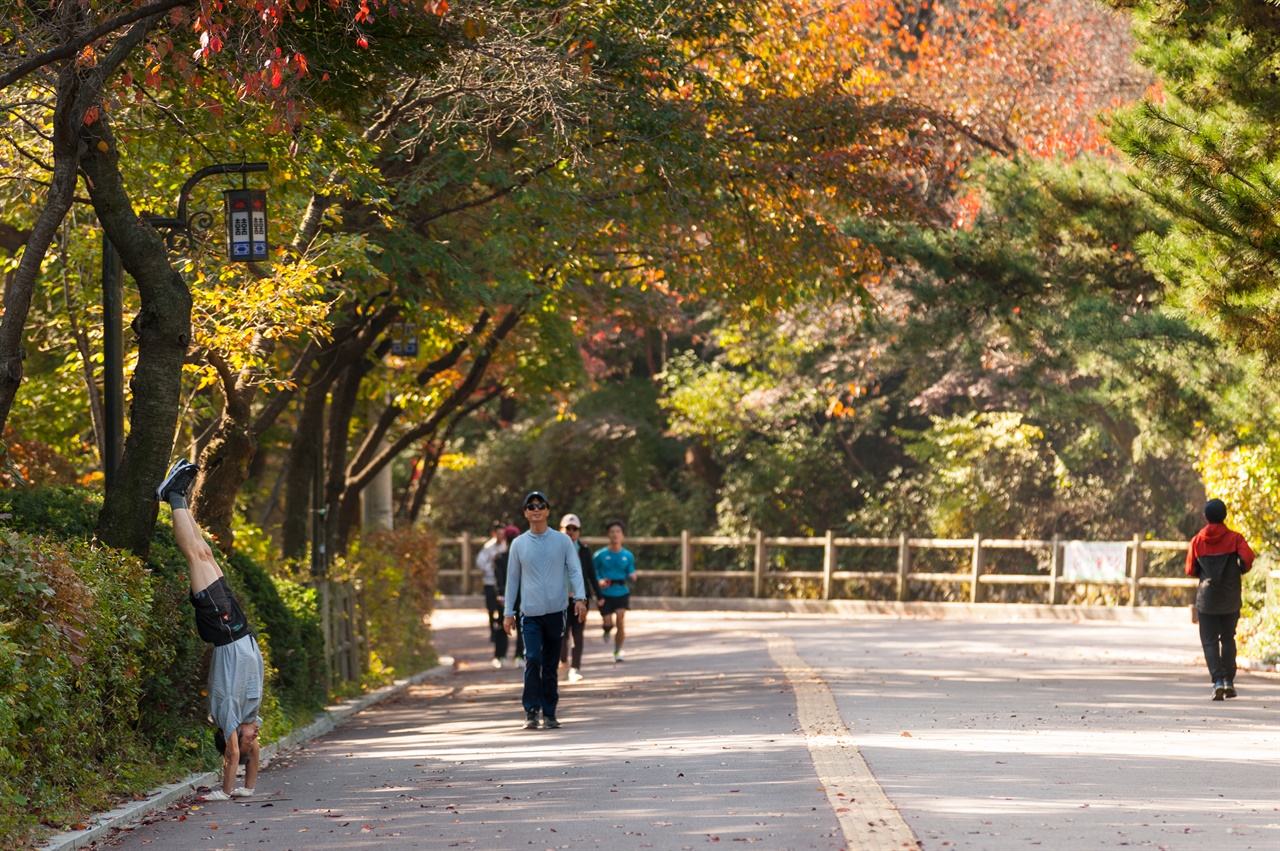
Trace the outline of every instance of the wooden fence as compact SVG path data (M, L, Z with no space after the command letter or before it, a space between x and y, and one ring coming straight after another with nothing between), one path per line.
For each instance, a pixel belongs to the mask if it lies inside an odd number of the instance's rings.
M1135 605L1190 604L1197 581L1183 572L1187 542L1145 540L1141 534L1124 543L1126 555L1126 577L1109 580L1067 579L1063 574L1064 540L991 539L977 536L967 539L837 537L829 531L824 537L770 537L757 530L755 537L695 536L684 530L679 537L627 537L626 544L636 555L645 595L658 596L658 588L680 597L704 596L797 597L812 599L948 599L971 602L1007 601L1013 588L1017 601L1056 604L1085 600ZM482 590L473 558L487 538L466 533L439 541L442 555L456 546L458 566L438 571L441 591L469 594ZM604 537L583 537L581 541L594 548L608 543Z
M367 670L369 654L367 623L362 582L356 581L341 582L330 580L319 580L315 585L317 592L317 602L325 641L326 675L326 689L331 692L335 685L359 680Z

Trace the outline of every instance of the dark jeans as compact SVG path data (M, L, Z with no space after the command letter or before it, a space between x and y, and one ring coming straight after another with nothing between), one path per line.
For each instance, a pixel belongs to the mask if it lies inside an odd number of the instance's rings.
M524 684L522 703L526 712L541 710L545 715L554 716L558 702L558 679L559 657L565 626L565 612L559 611L537 616L520 615L520 627L524 639L525 659Z
M506 657L508 646L508 637L503 628L503 607L499 604L495 586L485 584L484 593L488 615L491 642L494 644L494 657L501 659Z
M1233 682L1237 670L1235 633L1240 612L1236 611L1224 614L1209 614L1199 611L1198 616L1200 636L1208 669L1215 684L1220 681Z
M560 661L563 663L569 661L571 637L572 639L572 662L571 667L580 670L583 652L584 632L584 622L577 619L573 604L569 605L565 615L568 627L563 640Z

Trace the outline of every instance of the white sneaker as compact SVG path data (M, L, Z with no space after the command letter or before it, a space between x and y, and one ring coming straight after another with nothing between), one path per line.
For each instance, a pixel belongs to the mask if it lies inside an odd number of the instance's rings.
M525 668L525 660L523 656L518 656L520 657L516 657L515 662L517 668Z
M580 682L584 679L579 670L571 667L568 674L568 681L572 683Z
M201 797L205 801L224 801L229 800L232 796L220 789L216 789Z
M502 668L503 664L502 659L496 657L491 660L491 666L496 669Z
M231 797L236 798L244 798L254 796L254 789L247 787L239 787L234 789L230 794Z

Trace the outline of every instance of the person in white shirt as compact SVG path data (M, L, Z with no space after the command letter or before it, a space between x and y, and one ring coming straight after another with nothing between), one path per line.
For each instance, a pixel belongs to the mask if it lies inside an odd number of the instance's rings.
M491 640L494 646L494 655L491 663L494 668L501 668L507 651L507 636L502 627L502 613L503 609L495 579L494 560L501 553L505 553L508 547L505 524L496 521L491 528L491 537L476 556L475 563L481 574Z

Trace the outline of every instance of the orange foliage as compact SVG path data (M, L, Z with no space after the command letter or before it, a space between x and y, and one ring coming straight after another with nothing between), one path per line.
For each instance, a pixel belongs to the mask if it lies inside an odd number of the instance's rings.
M78 482L74 466L49 446L39 441L20 439L11 425L6 425L1 450L3 461L0 465L0 489L26 486L72 485Z

